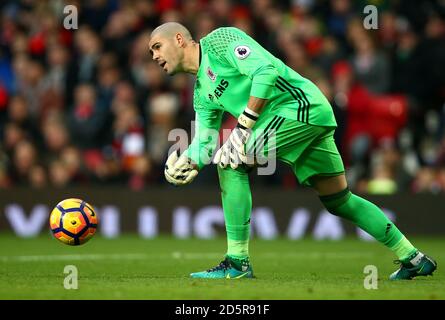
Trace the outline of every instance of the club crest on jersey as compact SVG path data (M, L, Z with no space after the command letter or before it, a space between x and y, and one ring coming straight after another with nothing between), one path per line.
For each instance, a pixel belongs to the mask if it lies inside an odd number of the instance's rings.
M217 76L210 68L209 66L207 69L207 74L210 79L214 82L215 81Z
M249 47L244 45L240 45L235 48L235 54L239 60L240 58L241 60L246 58L250 55L251 51Z

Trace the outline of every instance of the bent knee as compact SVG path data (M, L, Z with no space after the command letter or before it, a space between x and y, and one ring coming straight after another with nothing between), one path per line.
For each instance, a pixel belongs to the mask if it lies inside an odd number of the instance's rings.
M317 192L319 196L323 196L335 194L345 190L348 186L346 179L345 174L334 176L315 176L311 178L311 183L313 187Z

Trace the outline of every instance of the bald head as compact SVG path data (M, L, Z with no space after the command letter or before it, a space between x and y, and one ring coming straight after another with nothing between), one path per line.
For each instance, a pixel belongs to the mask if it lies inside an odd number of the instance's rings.
M181 34L184 38L184 40L188 41L192 40L192 37L189 31L186 27L179 23L175 22L168 22L159 26L153 30L151 34L151 38L158 36L165 38L169 38L174 37L178 34Z
M181 24L176 22L167 22L154 29L150 36L149 47L150 52L153 58L168 74L172 75L181 72L187 72L191 73L196 72L199 65L199 49L198 45L193 39L188 29Z

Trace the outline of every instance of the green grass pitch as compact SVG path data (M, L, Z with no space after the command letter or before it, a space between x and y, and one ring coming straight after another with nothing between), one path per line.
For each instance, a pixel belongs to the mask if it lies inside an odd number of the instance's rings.
M61 244L49 234L31 239L20 239L12 235L2 234L0 238L0 299L221 299L436 299L445 299L445 275L441 268L445 263L445 238L411 238L413 243L438 261L438 269L433 277L420 277L411 281L391 282L386 278L398 267L392 263L395 258L391 252L378 243L349 239L338 241L316 241L309 239L291 241L286 239L268 240L253 239L250 246L251 258L256 278L237 280L205 280L189 279L189 273L206 269L220 262L226 247L224 238L208 240L195 239L181 240L163 236L153 239L142 239L135 235L124 235L117 239L110 240L97 236L83 246L73 247ZM78 271L78 290L68 290L63 287L65 265L75 265ZM378 290L368 290L364 289L364 268L368 265L375 265L378 269Z

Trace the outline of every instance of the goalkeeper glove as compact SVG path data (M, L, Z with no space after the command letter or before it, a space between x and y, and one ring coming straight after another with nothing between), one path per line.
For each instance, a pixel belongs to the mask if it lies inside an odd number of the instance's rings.
M237 125L232 131L228 139L217 152L214 159L214 163L219 165L222 168L226 168L230 164L231 169L236 169L241 163L248 164L247 156L245 150L245 146L251 134L251 131L259 116L260 115L247 107L239 117Z
M165 167L164 174L167 181L172 184L178 186L187 184L193 181L193 179L197 176L198 172L191 159L184 155L179 156L179 151L174 151L168 158L166 162Z

